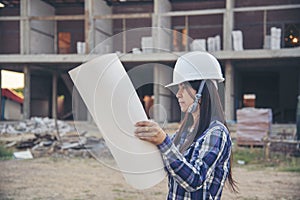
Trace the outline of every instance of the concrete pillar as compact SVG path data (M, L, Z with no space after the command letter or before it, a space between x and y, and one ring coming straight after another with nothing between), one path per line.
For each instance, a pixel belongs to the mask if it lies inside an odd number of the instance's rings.
M218 85L218 91L220 99L223 109L225 108L225 86L224 82L220 83Z
M231 61L227 60L225 63L225 114L226 120L234 120L234 114L235 110L234 105L234 96L235 98L234 91L234 81L235 83L234 76L234 68Z
M30 107L31 103L30 102L31 98L30 91L30 83L31 75L30 68L29 66L25 66L23 70L24 74L24 94L23 111L23 119L29 119L30 117Z
M20 21L20 53L23 54L29 54L30 40L30 28L28 14L29 16L29 0L24 0L20 1L20 16L24 18L21 20Z
M96 46L95 53L100 54L111 53L113 49L112 50L113 43L112 45L112 40L106 40L109 38L113 35L112 23L112 19L98 19L94 21L94 49ZM94 0L93 12L93 16L98 15L107 15L112 14L112 7L111 7L107 5L106 1L102 0ZM98 44L102 44L98 46L97 46Z
M154 103L156 106L154 110L154 120L162 124L165 120L169 121L171 118L171 104L172 96L168 90L164 88L164 85L172 81L172 75L171 70L166 70L167 68L162 67L158 64L155 64L154 69L154 83L156 83L154 86ZM171 17L163 17L159 15L166 12L168 12L172 9L169 0L154 0L154 12L152 20L152 26L155 28L152 30L152 34L153 42L154 52L166 52L164 51L171 52L171 40L172 32L170 31L171 25ZM167 28L165 29L159 29L161 28Z
M171 47L172 31L170 30L171 26L171 19L172 18L163 16L165 17L160 16L160 14L171 11L171 5L169 1L170 0L154 0L154 12L152 20L152 27L165 28L167 29L158 29L154 28L152 32L154 51L157 52L167 51L171 51Z
M298 97L300 94L300 70L298 73Z
M50 54L54 53L54 41L55 23L54 21L36 20L31 20L30 23L30 44L30 53L33 54L49 53ZM29 3L29 8L28 15L31 16L51 16L55 15L55 8L41 0L30 0Z
M85 121L89 120L87 118L87 116L90 115L86 113L88 113L87 107L86 107L84 102L81 97L77 89L74 86L73 90L72 99L72 111L74 120Z
M2 71L0 68L0 122L2 119Z
M297 87L298 81L298 75L294 69L290 68L286 68L279 71L279 109L281 114L280 115L280 119L282 123L288 123L292 121L293 121L295 115L293 116L288 112L286 111L290 110L294 110L297 104L298 98L297 100L298 90L298 85Z
M106 42L105 44L102 43L99 47L97 45L112 36L112 19L102 20L95 20L94 17L96 15L107 15L112 13L112 8L108 6L104 0L84 0L85 18L85 33L86 53L89 54L93 49L94 53L100 54L111 53L112 51L112 44L111 40ZM88 111L85 105L80 97L77 91L73 93L73 98L77 98L73 101L73 112L76 116L75 119L80 120L86 120L92 122L93 120L91 115ZM75 102L76 106L74 111L74 102ZM96 45L98 47L95 49Z
M298 93L297 102L296 117L296 139L299 140L300 140L300 71L298 71L298 86L297 95Z
M57 84L58 76L56 72L54 72L52 76L52 117L53 119L57 119Z
M226 50L232 50L232 39L231 34L234 27L234 14L233 10L234 6L234 0L226 0L226 8L223 19L223 49Z
M172 103L171 105L172 96L171 92L167 89L164 86L172 81L172 73L170 68L159 64L155 64L154 69L154 107L154 120L159 123L163 123L166 121L170 121L172 118L171 113L172 115Z
M54 54L58 54L58 27L57 29L58 24L57 21L54 21Z
M94 26L93 13L94 1L92 0L86 0L84 1L85 15L85 37L86 49L86 53L89 53L94 47Z

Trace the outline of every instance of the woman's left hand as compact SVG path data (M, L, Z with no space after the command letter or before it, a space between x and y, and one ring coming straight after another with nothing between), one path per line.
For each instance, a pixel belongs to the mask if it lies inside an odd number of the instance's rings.
M150 121L141 121L139 122L138 122L134 125L137 127L135 131L135 136L139 138L140 139L150 142L156 145L158 145L162 143L166 137L166 134L160 127L156 122Z

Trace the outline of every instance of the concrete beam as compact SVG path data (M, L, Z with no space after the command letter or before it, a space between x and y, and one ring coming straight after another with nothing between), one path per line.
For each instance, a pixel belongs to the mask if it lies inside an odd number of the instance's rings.
M0 21L15 21L28 20L45 21L65 21L80 20L84 20L84 15L50 15L48 16L13 16L0 16Z
M29 20L48 21L66 21L79 20L83 20L85 19L85 15L54 15L50 16L34 16L30 17L14 16L0 16L0 21L10 21ZM117 14L99 15L95 15L94 14L93 19L99 19L97 20L104 19L135 19L146 18L150 18L152 17L152 13L135 13L131 14Z
M215 52L211 53L218 59L223 60L238 60L257 59L265 59L284 58L300 58L300 49L298 48L289 48L289 49L269 50L260 49L254 50L233 51L223 51Z
M120 57L120 60L123 62L161 62L175 62L178 58L180 56L184 54L186 52L180 52L182 53L175 52L177 53L154 53L136 54L128 54Z
M42 21L40 20L49 21L67 21L72 20L70 21L75 20L83 20L85 19L85 15L60 15L62 16L58 15L54 15L50 16L34 16L30 17L30 20L37 20Z
M191 16L206 15L219 14L223 14L225 11L225 9L206 9L202 10L197 10L181 11L174 11L162 13L159 15L164 16L168 16L172 17L179 16Z
M118 14L102 15L94 15L93 18L96 19L135 19L146 18L150 18L152 17L152 13L134 13L132 14Z
M35 64L41 63L39 64L46 63L81 63L88 60L86 55L74 54L58 54L60 55L54 54L34 54L30 55L10 54L0 54L0 63L15 63L19 64L24 63L37 63ZM94 58L92 55L90 58Z
M100 55L93 55L69 54L61 54L59 55L53 54L23 55L17 54L0 54L0 64L22 64L26 63L31 64L48 64L55 63L53 64L63 63L61 64L70 63L80 64L96 57ZM212 52L211 54L215 56L218 60L236 60L259 59L263 59L286 58L300 58L300 48L288 48L290 49L268 50L261 49L259 50L229 51L224 51ZM120 60L123 62L175 62L179 56L183 55L186 52L173 52L169 53L155 53L133 54L120 54Z
M300 4L292 4L288 5L282 5L266 6L258 6L248 7L244 7L234 8L233 11L236 12L243 12L258 11L262 11L279 10L296 9L300 8Z
M67 20L84 20L86 16L82 15L65 15L59 16L46 16L30 17L30 18L19 16L0 16L0 21L15 21L27 19L34 20L58 20L56 21L62 20L66 21ZM172 11L159 14L162 16L187 16L202 15L221 14L225 13L225 9L206 9L202 10L179 11ZM256 6L246 7L234 8L233 11L236 12L243 12L271 10L281 10L296 9L300 8L300 4L292 4L288 5L284 5L264 6ZM120 19L127 18L125 19L144 18L150 18L152 17L152 13L133 13L131 14L120 14L100 15L96 15L92 17L95 19Z
M0 16L0 21L17 21L29 19L28 17L16 16Z

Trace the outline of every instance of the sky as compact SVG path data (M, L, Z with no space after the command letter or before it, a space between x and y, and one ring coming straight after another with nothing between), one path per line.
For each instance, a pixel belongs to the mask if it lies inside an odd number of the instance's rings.
M24 75L23 73L13 72L14 71L1 70L1 84L2 88L8 88L12 89L17 88L23 88L24 86Z

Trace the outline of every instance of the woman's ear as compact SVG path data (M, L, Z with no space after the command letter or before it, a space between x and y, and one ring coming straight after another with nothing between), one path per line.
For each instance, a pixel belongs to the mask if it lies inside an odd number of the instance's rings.
M202 101L202 96L198 101L199 105L201 105Z

